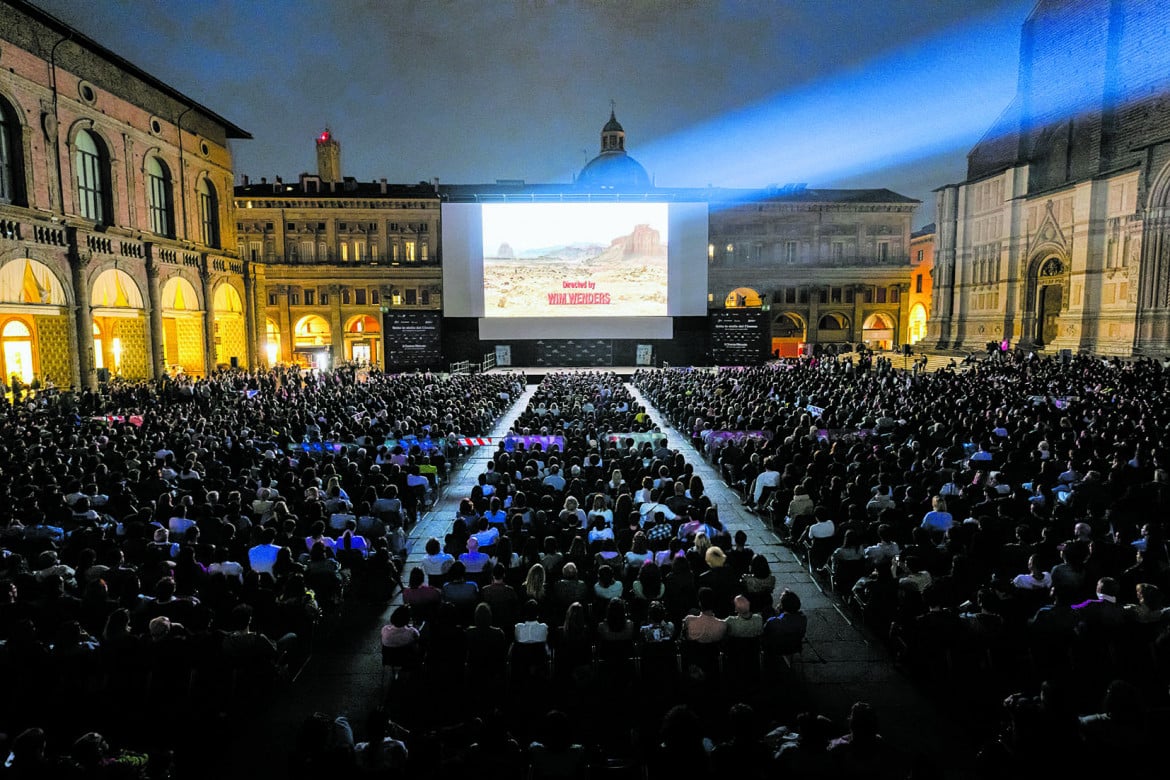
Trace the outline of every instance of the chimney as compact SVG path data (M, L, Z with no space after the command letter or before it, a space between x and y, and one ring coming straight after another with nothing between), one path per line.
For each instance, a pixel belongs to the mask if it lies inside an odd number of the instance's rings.
M265 177L261 177L261 185L267 185L267 178Z
M387 192L387 178L379 178L379 186L380 194L385 195Z
M318 168L318 174L323 182L338 183L342 181L340 158L340 143L332 136L331 132L327 127L316 139L316 145Z
M244 187L246 187L250 184L248 175L244 174L242 177L242 182Z

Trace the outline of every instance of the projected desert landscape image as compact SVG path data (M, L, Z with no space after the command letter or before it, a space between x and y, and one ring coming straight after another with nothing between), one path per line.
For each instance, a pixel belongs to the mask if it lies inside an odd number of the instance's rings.
M665 316L667 312L667 210L664 204L514 204L483 207L485 317Z

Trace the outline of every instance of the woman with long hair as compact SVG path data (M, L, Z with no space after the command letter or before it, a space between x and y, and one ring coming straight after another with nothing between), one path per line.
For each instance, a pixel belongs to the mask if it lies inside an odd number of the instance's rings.
M588 514L588 520L593 521L600 517L607 527L612 527L613 523L614 513L607 506L604 493L596 493L593 497L592 504Z
M688 488L685 494L691 501L693 511L697 514L705 513L713 507L712 501L705 493L705 487L701 477L697 474L692 474L690 480Z
M484 517L488 520L489 524L493 525L502 530L506 526L507 518L507 514L503 507L503 501L499 495L493 495L490 500L488 510L484 513Z
M629 618L625 603L621 598L613 598L608 601L605 610L605 618L598 623L597 634L600 642L630 642L633 638L637 627Z
M615 501L612 514L612 518L628 518L634 511L634 504L632 498L628 492L624 492L619 495Z
M627 574L636 576L637 572L645 565L654 561L654 554L650 550L646 535L641 531L637 531L632 538L630 550L625 553L625 564Z
M535 601L539 604L543 604L546 599L546 570L542 564L536 563L531 566L525 579L522 586L522 598L530 599Z
M592 633L588 624L586 607L580 602L576 600L567 607L564 621L555 634L555 673L558 678L566 681L576 677L578 670L588 669L592 660Z
M767 559L761 554L757 554L752 558L749 568L749 572L740 579L753 612L770 615L772 611L772 595L776 582L776 578L772 573Z

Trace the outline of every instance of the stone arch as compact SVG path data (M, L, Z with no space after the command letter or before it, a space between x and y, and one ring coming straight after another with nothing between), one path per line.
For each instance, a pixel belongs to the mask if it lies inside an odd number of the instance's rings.
M224 280L216 287L213 294L213 306L216 363L239 367L247 367L247 344L243 300L241 294L231 282Z
M891 312L873 312L863 320L861 335L862 341L867 344L870 348L882 350L892 349L896 341L896 318Z
M850 319L842 313L838 312L826 312L819 317L818 324L818 331L846 331L849 329Z
M852 341L852 325L850 317L842 311L830 311L820 313L817 323L815 341L819 343L846 343Z
M376 333L381 333L381 327L376 318L368 314L361 314L350 318L347 322L344 329L347 334Z
M222 281L215 289L213 295L213 309L218 313L244 314L242 293L230 281Z
M66 136L66 143L71 153L77 142L77 136L83 130L87 131L104 146L103 150L108 156L109 163L114 163L119 161L116 151L116 147L94 119L89 117L77 118L69 127Z
M1170 161L1158 171L1154 177L1148 192L1146 203L1146 210L1163 209L1170 207Z
M926 337L927 329L927 314L926 309L923 303L919 302L912 307L909 314L907 337L908 343L914 344L920 341Z
M762 306L762 297L757 291L749 287L739 287L729 292L724 301L724 308L757 308Z
M894 324L893 318L889 313L883 312L875 312L866 317L863 323L863 330L894 329Z
M160 295L164 362L169 372L199 375L204 372L204 349L205 335L203 323L204 307L197 288L192 282L180 274L174 274L163 283Z
M138 173L145 175L148 161L153 158L159 161L166 169L174 182L177 168L175 163L168 159L167 154L162 146L154 145L142 152L138 167Z
M0 84L0 118L8 127L6 141L12 158L9 162L11 177L10 183L11 191L3 194L5 203L18 206L30 206L30 192L34 190L33 167L30 163L32 154L30 129L21 103Z
M31 306L44 305L65 306L69 304L68 290L50 267L36 260L27 257L12 259L0 267L0 303Z
M807 341L808 328L806 319L796 312L784 311L773 318L772 326L771 347L772 353L781 357L793 357L799 354L800 346Z
M332 359L332 332L329 322L318 315L310 314L300 318L294 325L292 351L294 360L314 368L329 369Z
M798 313L790 311L784 311L777 315L773 321L773 331L774 335L800 336L803 337L807 330L807 322L803 316Z
M1170 265L1170 161L1155 174L1146 196L1142 216L1143 225L1140 240L1140 250L1136 334L1134 349L1139 354L1164 354L1170 346L1170 274L1166 273Z
M176 274L166 280L163 284L160 297L160 307L165 312L198 312L204 310L198 289L192 282L181 275Z
M71 306L73 302L71 287L64 284L50 266L29 257L19 257L0 265L0 304L6 312L22 319L32 329L31 360L23 352L19 359L14 356L10 363L19 362L22 367L31 366L39 377L52 377L59 383L67 383L73 372L75 348L70 333L72 322ZM5 367L3 376L7 379L10 374Z
M93 321L101 335L100 339L94 341L95 367L101 366L104 371L131 379L145 378L151 375L149 352L147 348L147 321L143 296L138 284L128 272L116 267L109 267L98 271L91 285L90 301Z
M344 326L344 355L346 359L356 363L377 366L382 365L382 327L377 318L368 314L362 314L350 318Z
M126 271L113 267L101 271L96 277L91 286L90 304L95 308L113 308L144 309L143 297L137 282Z
M1069 308L1071 264L1066 255L1049 250L1035 253L1027 265L1026 284L1021 332L1021 341L1039 346L1050 346L1057 335L1060 315Z
M22 131L27 130L29 126L26 120L26 116L25 109L18 98L8 89L6 84L0 83L0 99L6 102L14 114L13 119Z
M315 314L311 314L301 317L294 326L294 337L298 346L330 346L331 332L331 327L325 319Z

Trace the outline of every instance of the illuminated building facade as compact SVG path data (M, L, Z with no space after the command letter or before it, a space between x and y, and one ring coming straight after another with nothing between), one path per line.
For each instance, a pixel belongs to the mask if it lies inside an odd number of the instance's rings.
M1170 6L1164 3L1093 0L1065 1L1041 0L1023 26L1018 95L969 155L966 181L937 190L937 249L933 310L927 341L942 348L979 349L992 340L1049 352L1066 350L1119 355L1165 355L1170 352L1170 95Z
M203 375L220 362L250 365L255 356L248 329L249 271L234 253L235 235L230 215L233 174L228 139L250 137L246 132L51 16L19 0L0 3L0 371L6 382L52 381L59 386L92 387L106 374L149 379L168 369Z
M796 185L761 191L710 191L708 298L710 307L766 306L770 309L772 350L783 356L796 355L802 344L842 347L863 342L876 349L891 349L909 341L911 314L911 221L918 201L884 190L818 190Z
M383 367L394 364L383 353L382 324L384 311L440 310L442 301L439 249L439 198L434 184L396 185L385 182L360 182L341 175L340 143L328 130L317 138L318 174L302 174L296 183L247 181L235 189L235 215L239 252L256 270L256 316L264 364L293 363L324 368L344 361Z
M442 309L440 200L445 196L436 182L405 186L343 177L340 145L328 130L316 139L317 172L290 183L263 180L235 186L228 140L250 138L246 132L53 17L20 0L3 0L0 11L0 376L28 383L49 378L59 386L93 387L107 375L139 380L176 372L201 377L221 366L249 367L288 363L325 367L345 361L392 367L384 352L383 315L388 312L436 312ZM625 149L625 131L612 113L601 134L601 151L572 184L539 186L588 198L619 198L629 191L707 201L709 208L708 307L769 306L774 348L791 355L801 343L869 342L874 346L896 346L907 339L910 320L910 221L916 202L885 190L661 190Z
M913 232L910 239L910 264L911 268L910 287L909 319L907 329L907 341L911 344L917 344L924 341L927 335L932 302L934 247L934 235L935 225L931 223Z

